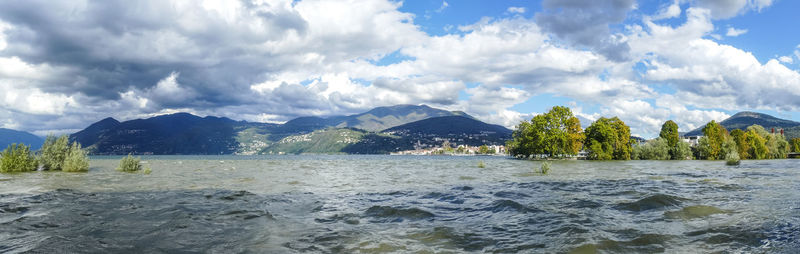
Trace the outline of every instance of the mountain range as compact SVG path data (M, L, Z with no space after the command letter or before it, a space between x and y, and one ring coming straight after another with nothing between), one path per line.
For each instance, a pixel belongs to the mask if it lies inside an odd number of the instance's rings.
M10 145L14 143L20 144L21 143L26 145L31 146L31 150L37 150L43 145L44 139L33 134L26 132L8 129L0 128L0 150L4 149Z
M736 114L718 123L728 130L739 129L743 130L752 125L761 125L770 132L772 128L779 129L784 129L787 138L791 138L800 137L800 122L777 118L767 114L745 111ZM704 126L698 128L684 134L684 136L703 136L702 129Z
M448 111L429 107L425 105L399 105L388 107L378 107L364 113L346 116L318 117L300 117L282 124L256 123L209 116L201 117L186 113L179 113L120 122L112 118L103 119L78 132L71 135L70 139L79 142L93 154L222 154L341 153L385 153L441 144L445 139L456 144L483 145L502 144L511 137L511 131L502 126L486 124L461 111Z
M501 126L484 123L463 112L442 110L422 105L399 105L388 107L379 107L360 114L328 117L300 117L281 124L248 122L213 116L201 117L186 113L179 113L120 122L111 117L103 119L70 136L71 140L79 142L93 154L289 154L314 153L386 154L395 151L439 146L445 140L455 144L482 145L502 144L511 137L511 130ZM742 129L754 124L763 125L767 130L783 128L788 139L800 137L800 122L777 118L766 114L751 112L740 112L719 123L729 130ZM24 143L32 146L33 150L40 149L44 138L25 132L0 128L0 149L12 143ZM683 134L687 136L701 135L703 131L699 128Z

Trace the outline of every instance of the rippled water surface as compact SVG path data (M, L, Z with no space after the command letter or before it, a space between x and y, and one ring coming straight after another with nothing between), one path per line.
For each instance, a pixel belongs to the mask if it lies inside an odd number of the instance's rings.
M233 156L155 156L143 158L153 174L115 172L119 157L93 157L90 173L38 172L0 175L0 253L35 252L49 253L72 252L173 252L266 253L306 252L337 253L433 252L582 253L609 252L713 252L800 253L800 160L743 161L739 167L727 167L720 161L638 161L616 162L554 161L549 175L532 173L539 163L495 157L316 156L237 157ZM477 167L482 160L487 167Z

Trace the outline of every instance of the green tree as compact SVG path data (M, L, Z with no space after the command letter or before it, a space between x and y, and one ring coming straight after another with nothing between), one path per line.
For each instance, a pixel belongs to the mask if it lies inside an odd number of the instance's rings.
M573 155L577 154L581 147L583 140L579 119L575 117L568 107L556 106L546 113L538 115L532 118L531 121L524 121L519 124L512 135L512 140L507 143L511 155L518 157L529 157L533 155L546 155L552 157L560 157L566 155Z
M766 145L769 151L771 159L785 159L788 154L790 149L789 144L786 140L784 136L776 133L777 134L768 134L767 137Z
M674 121L668 120L662 125L659 137L665 140L669 149L670 158L674 160L682 160L691 157L691 149L687 143L680 141L679 127Z
M737 146L737 151L741 159L750 159L749 150L750 149L749 144L746 140L746 133L740 129L735 129L730 132L730 134L732 139L733 139Z
M705 158L712 160L724 159L726 154L722 152L723 144L728 137L727 130L722 126L713 120L712 120L702 130L708 142L707 154L705 154Z
M494 153L494 150L489 149L489 147L488 146L484 144L485 145L481 145L478 150L478 153L483 154L490 154Z
M23 144L11 144L4 150L0 154L0 173L32 171L36 169L36 164L34 156L30 153L30 147Z
M632 156L634 159L647 160L669 160L671 157L670 152L670 148L666 139L660 137L648 141L644 144L634 146L633 149Z
M631 152L630 131L629 127L617 117L611 118L602 117L587 127L585 134L585 145L588 149L588 159L599 160L626 160L630 159Z
M796 152L800 152L800 138L793 138L791 142L792 151L798 153Z
M734 140L730 136L723 141L721 153L723 157L722 159L728 160L729 159L733 160L734 157L737 162L740 158L738 151L738 148Z
M89 167L89 160L86 151L82 150L80 144L76 142L73 142L70 148L63 165L62 171L69 172L83 172L88 171Z
M677 147L677 145L680 140L680 135L678 131L678 126L673 120L668 120L662 125L659 137L666 139L668 147L672 148Z
M692 159L692 151L690 146L689 143L685 142L677 142L677 147L673 148L675 149L672 154L674 160L679 160Z
M39 162L41 163L44 170L61 170L64 162L69 152L69 144L67 135L63 135L57 138L52 135L48 135L43 145L40 150Z
M766 141L758 132L756 128L752 128L748 127L748 130L745 136L746 141L750 148L748 153L752 159L767 159L769 155L769 151L766 145Z
M768 133L763 126L757 125L752 125L748 127L747 126L747 131L754 131L761 137L767 139L765 138L769 135L769 131Z
M709 142L709 138L705 136L698 138L698 143L696 151L696 157L699 159L709 159L709 153L710 147Z

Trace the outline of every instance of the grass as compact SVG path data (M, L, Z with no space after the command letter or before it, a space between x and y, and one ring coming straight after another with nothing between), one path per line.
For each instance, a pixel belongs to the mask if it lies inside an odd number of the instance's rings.
M123 157L120 161L119 165L117 168L118 171L127 172L136 172L142 170L142 165L141 167L140 160L142 160L138 157L133 157L130 153L127 157Z
M11 144L4 150L0 154L0 173L21 172L32 171L36 169L37 165L36 161L34 157L30 151L30 147L23 144Z

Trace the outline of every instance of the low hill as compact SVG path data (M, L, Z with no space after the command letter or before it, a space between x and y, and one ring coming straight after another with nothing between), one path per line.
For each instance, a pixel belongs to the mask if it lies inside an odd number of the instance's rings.
M436 117L422 120L386 129L382 133L400 136L409 139L415 139L423 142L435 142L432 137L444 138L459 143L472 145L493 144L502 144L507 140L511 138L512 131L502 126L485 123L472 118L461 116L445 116L443 117Z
M772 128L781 129L787 129L800 126L800 122L777 118L770 115L761 113L744 111L745 112L740 112L720 122L721 125L730 131L734 129L741 129L743 130L752 125L756 124L765 127L768 131ZM703 136L702 127L701 127L684 134L684 136Z
M14 130L10 129L0 128L0 150L4 149L10 145L14 143L20 144L25 144L31 146L31 150L39 150L44 142L44 139L33 134L27 132Z

